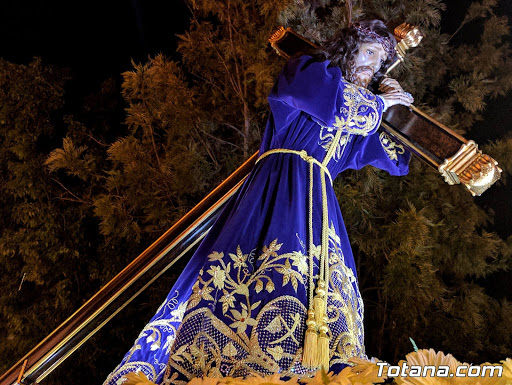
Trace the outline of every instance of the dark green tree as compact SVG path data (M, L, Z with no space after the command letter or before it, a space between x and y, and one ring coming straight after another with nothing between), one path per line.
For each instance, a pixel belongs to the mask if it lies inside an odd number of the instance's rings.
M0 121L1 218L0 265L5 272L0 279L7 289L0 294L0 312L7 322L0 325L5 339L0 356L6 367L24 353L179 218L256 149L268 113L265 98L283 62L268 45L267 38L279 24L290 26L319 44L347 22L345 2L332 0L282 2L190 0L191 28L179 38L180 63L159 55L123 74L122 94L127 111L121 126L115 81L106 81L97 94L85 99L82 111L63 112L65 75L36 61L27 66L1 62ZM507 323L512 313L507 297L488 291L487 281L511 267L511 240L498 237L492 226L493 212L483 210L463 187L446 185L437 173L413 159L408 177L396 178L371 168L343 174L335 185L358 265L361 288L366 305L367 353L394 362L412 349L408 337L414 338L420 347L431 347L455 354L458 359L476 362L511 357L512 335ZM439 26L445 4L440 1L376 1L354 2L353 20L378 16L393 26L405 21L418 25L426 36L420 47L411 52L404 65L392 73L416 99L415 104L457 131L470 136L486 105L512 88L510 50L505 37L510 33L506 20L495 15L495 0L474 1L454 35L444 34ZM139 331L114 328L108 341L98 340L73 360L89 367L98 379L85 378L84 382L99 382L112 368L111 361L102 368L98 352L122 356L112 346L122 339L133 340ZM499 161L506 172L512 169L512 138L506 137L486 145L485 150ZM149 311L138 318L147 320L166 292L161 285L143 307ZM480 30L480 40L468 43L463 35L469 27ZM69 379L82 380L73 375L79 364L71 364ZM136 317L137 309L131 309L128 317ZM20 292L19 283L26 272Z
M27 65L17 65L0 60L0 212L0 280L3 289L0 298L0 328L1 332L0 369L7 369L14 359L23 355L39 340L73 312L84 299L91 295L98 287L98 264L94 259L88 260L86 256L95 254L87 235L93 234L85 228L82 219L92 214L83 200L63 189L63 183L47 172L45 164L49 146L57 146L64 123L62 115L64 84L68 76L56 68L42 65L41 60L35 60Z

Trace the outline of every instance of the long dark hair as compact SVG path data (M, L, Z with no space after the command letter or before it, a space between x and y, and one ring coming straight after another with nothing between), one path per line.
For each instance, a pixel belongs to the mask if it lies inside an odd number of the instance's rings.
M343 77L347 78L350 73L354 68L354 59L358 52L359 48L362 43L370 43L377 42L375 38L370 35L364 34L361 30L367 29L385 38L389 38L395 47L396 41L393 35L389 31L384 23L380 20L367 20L360 21L355 25L351 25L335 32L333 36L324 44L317 49L307 53L312 56L314 61L321 61L330 60L330 66L337 66L341 69ZM378 83L381 78L385 73L387 69L393 62L395 58L388 55L386 60L377 73L374 74L371 84ZM357 25L363 28L356 28Z

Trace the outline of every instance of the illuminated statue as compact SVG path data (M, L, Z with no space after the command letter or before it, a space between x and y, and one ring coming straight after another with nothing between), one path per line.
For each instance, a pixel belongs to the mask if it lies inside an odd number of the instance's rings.
M271 111L261 147L259 160L244 184L232 198L194 255L155 316L141 333L133 347L106 382L114 385L126 372L141 371L155 383L184 383L196 376L244 376L252 373L309 376L321 365L339 372L351 356L364 357L363 303L359 292L353 255L332 185L333 179L345 169L359 169L370 164L394 175L405 175L408 171L409 154L378 129L383 112L387 107L397 104L410 105L413 100L394 79L383 78L384 71L393 61L395 41L382 22L375 20L355 24L339 31L322 49L289 60L277 80L269 96ZM369 90L379 84L381 94L377 96Z

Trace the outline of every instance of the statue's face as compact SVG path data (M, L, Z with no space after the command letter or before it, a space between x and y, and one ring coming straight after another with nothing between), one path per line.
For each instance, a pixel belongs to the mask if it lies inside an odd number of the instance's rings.
M372 79L374 75L381 67L387 58L387 54L381 44L376 42L370 43L361 43L359 50L354 59L354 69L349 75L349 81L353 83L366 88Z

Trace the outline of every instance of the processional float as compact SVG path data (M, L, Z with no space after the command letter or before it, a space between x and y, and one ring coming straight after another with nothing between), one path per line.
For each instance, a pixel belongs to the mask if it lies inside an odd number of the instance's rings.
M240 167L107 284L71 316L5 373L0 378L0 385L29 384L40 382L153 282L186 253L190 252L206 234L228 200L239 188L255 164L258 155L256 152ZM397 105L389 108L383 116L381 128L393 137L400 145L408 149L431 167L437 169L448 184L463 184L472 195L480 195L500 178L501 170L494 159L480 151L476 143L463 137L414 106L408 107ZM269 39L272 46L280 55L286 58L315 47L313 43L288 28L280 28ZM418 29L403 23L394 30L398 43L396 48L398 59L388 70L390 71L403 61L407 50L418 45L423 38Z

